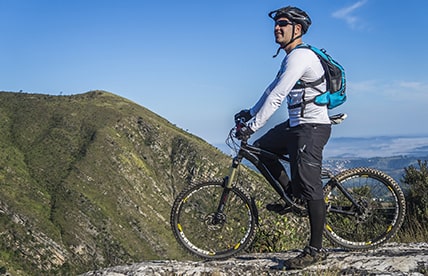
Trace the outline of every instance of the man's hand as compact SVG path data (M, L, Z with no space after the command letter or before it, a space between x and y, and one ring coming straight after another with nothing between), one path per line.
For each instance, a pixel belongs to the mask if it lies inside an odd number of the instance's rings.
M244 122L248 122L253 116L251 114L249 109L243 109L245 110L241 110L239 113L235 114L234 118L236 123L240 121L242 117L243 120L244 118Z
M255 133L249 127L245 126L243 127L242 127L236 131L235 136L238 140L248 140L253 133Z

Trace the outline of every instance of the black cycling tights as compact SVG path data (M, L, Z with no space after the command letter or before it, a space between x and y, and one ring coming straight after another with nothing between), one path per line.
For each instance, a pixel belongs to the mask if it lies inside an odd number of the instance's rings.
M322 248L322 243L323 233L326 216L326 208L324 198L319 200L308 200L308 207L310 224L311 232L310 244L309 245L318 249Z

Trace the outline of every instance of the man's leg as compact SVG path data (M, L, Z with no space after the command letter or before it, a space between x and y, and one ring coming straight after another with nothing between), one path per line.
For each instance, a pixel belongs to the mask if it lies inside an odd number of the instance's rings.
M322 247L323 232L325 223L326 215L326 208L324 198L319 200L308 200L308 207L310 226L311 233L309 245L317 249L321 249Z
M311 235L309 244L304 250L302 254L286 262L286 266L290 269L302 268L324 259L326 255L322 248L322 239L326 216L326 212L322 184L321 178L322 158L322 151L330 135L330 126L326 125L308 125L299 126L294 132L297 143L294 152L293 150L292 176L293 193L300 194L307 201L309 216Z
M271 129L261 137L253 143L255 146L273 153L280 154L287 154L287 139L286 139L288 128L288 121L277 125ZM267 158L261 158L261 160L266 167L274 178L278 180L281 184L283 188L287 187L290 180L282 164L278 160L274 160Z
M255 141L254 145L270 152L280 154L287 154L287 133L289 129L288 121L274 127L256 141ZM272 177L278 181L282 188L285 192L291 194L291 189L290 180L283 166L279 160L274 160L267 158L261 158L261 160L268 170ZM286 206L284 202L282 203L269 204L266 206L268 210L280 213L281 214L286 212Z

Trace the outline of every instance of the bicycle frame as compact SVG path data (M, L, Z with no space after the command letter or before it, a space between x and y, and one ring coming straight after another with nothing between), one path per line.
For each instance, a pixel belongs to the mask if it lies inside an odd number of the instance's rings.
M278 182L271 174L264 163L262 163L259 157L265 157L274 160L282 160L288 163L290 162L289 157L282 155L278 155L254 146L248 144L247 141L243 140L238 151L237 155L233 158L229 173L224 179L224 186L225 188L222 195L218 209L218 213L222 212L226 204L229 192L235 180L236 176L237 170L243 159L246 159L255 166L268 182L288 205L291 206L293 211L297 214L302 215L306 215L306 208L300 205L296 204L284 190ZM336 180L333 174L329 170L322 169L322 178L333 182L334 184L351 203L356 207L356 211L345 210L334 206L328 206L329 212L333 212L353 216L357 214L360 215L363 213L363 208Z
M260 159L259 156L265 157L269 159L275 160L283 160L289 163L290 161L287 156L279 155L270 152L254 146L248 145L247 141L241 141L240 148L237 155L233 158L232 165L229 172L228 176L224 179L225 190L228 190L232 187L234 180L235 182L236 172L240 164L244 158L253 164L259 171L280 196L283 200L293 207L294 211L301 212L306 209L295 203L286 193L282 187L278 182L271 174L265 165ZM223 194L221 202L225 202L227 198L227 192ZM219 211L225 207L219 207Z

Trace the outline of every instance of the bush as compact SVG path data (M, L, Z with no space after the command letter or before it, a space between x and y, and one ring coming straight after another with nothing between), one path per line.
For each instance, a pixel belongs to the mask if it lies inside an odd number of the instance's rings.
M259 221L259 227L257 231L255 239L249 249L250 252L257 253L280 252L303 247L307 244L309 237L309 222L307 217L299 217L293 214L280 215L267 211L264 206L265 203L260 201L256 201L257 207L260 212Z
M403 229L409 236L417 239L417 241L426 239L428 235L428 192L428 170L427 161L418 160L418 168L412 165L405 169L405 173L403 176L402 182L408 185L409 189L406 196L407 206L407 215Z

